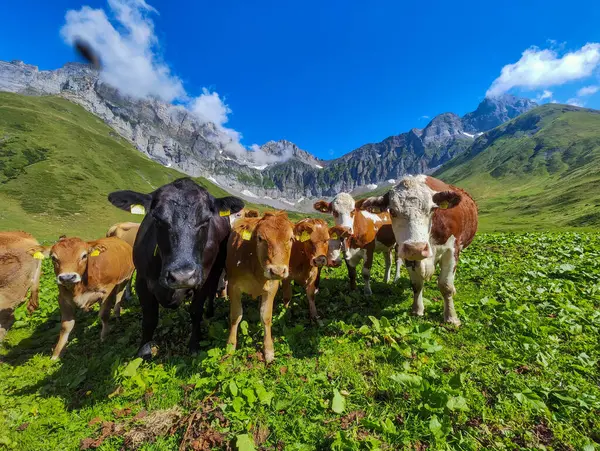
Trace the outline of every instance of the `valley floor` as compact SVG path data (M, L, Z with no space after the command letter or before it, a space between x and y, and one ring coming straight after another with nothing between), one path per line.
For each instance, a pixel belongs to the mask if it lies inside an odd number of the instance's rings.
M427 283L425 318L409 316L412 295L405 270L398 284L382 284L383 260L377 257L372 273L374 297L366 298L359 292L348 292L345 268L326 271L316 300L323 322L311 325L304 295L297 290L290 310L277 305L274 314L275 362L267 367L261 357L262 334L256 302L247 301L237 352L228 356L225 350L228 304L218 299L216 316L207 326L203 352L192 358L185 349L190 329L187 311L163 312L156 339L160 352L151 364L133 358L140 335L140 311L135 301L128 304L119 324L114 323L107 343L99 343L99 325L94 313L80 314L63 360L52 363L49 358L60 328L56 289L48 261L45 265L40 310L28 317L22 305L17 312L17 321L0 350L0 448L21 450L130 449L156 450L207 449L355 450L364 449L515 449L526 448L594 450L600 444L600 235L579 233L542 233L534 234L480 234L462 256L458 269L456 305L464 326L457 330L441 324L443 306L434 281Z

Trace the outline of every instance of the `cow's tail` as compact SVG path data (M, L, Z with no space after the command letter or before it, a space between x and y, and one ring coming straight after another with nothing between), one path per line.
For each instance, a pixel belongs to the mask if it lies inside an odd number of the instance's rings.
M35 268L33 274L31 281L32 282L30 290L31 291L29 300L27 304L27 310L30 314L39 308L39 287L41 275L42 267L42 260L36 260L37 263Z

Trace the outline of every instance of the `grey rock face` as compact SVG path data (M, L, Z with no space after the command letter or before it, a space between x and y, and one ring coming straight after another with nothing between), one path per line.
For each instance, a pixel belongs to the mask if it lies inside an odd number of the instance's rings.
M284 205L292 209L304 198L336 195L339 191L351 191L360 186L374 185L412 173L429 173L455 156L465 151L480 134L535 107L535 102L510 96L484 100L475 111L461 118L451 112L438 115L423 129L412 129L408 132L392 136L378 143L367 144L335 160L323 161L285 140L267 142L260 149L260 154L232 152L228 145L232 142L228 135L213 123L202 122L185 108L150 99L142 100L123 96L115 89L101 82L98 72L85 65L70 62L58 70L44 71L20 61L0 62L0 90L31 95L61 95L78 104L99 117L148 156L166 166L173 167L193 176L203 176L217 184L248 199L278 206Z

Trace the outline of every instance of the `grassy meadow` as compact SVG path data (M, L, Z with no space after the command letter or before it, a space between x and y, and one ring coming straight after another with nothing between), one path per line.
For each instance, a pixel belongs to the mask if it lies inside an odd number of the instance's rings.
M424 318L409 316L412 295L405 270L399 283L382 284L383 260L377 257L372 272L373 297L348 291L345 268L325 271L317 301L321 322L311 325L304 293L296 289L290 310L277 303L274 312L275 363L266 366L262 357L262 331L256 302L247 299L237 352L230 356L226 351L228 303L218 299L216 316L205 324L206 338L198 355L190 356L185 348L190 331L187 309L172 312L162 311L156 341L160 352L150 364L134 358L140 336L140 311L136 300L128 303L119 323L114 322L108 341L100 344L96 313L80 313L63 359L54 363L49 359L60 327L55 283L49 262L45 261L39 310L29 317L22 305L17 311L17 321L0 351L0 448L19 450L133 449L148 450L268 449L273 450L512 449L596 450L600 442L600 235L581 233L480 234L462 255L457 274L456 307L464 326L457 329L442 324L443 305L434 280L426 285Z

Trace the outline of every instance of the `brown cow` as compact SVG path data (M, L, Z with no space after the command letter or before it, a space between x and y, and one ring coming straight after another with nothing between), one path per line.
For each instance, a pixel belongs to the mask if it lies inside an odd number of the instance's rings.
M54 265L54 269L59 290L59 305L61 313L61 329L59 339L53 353L52 360L58 359L74 326L75 309L80 308L87 311L97 302L101 304L99 315L102 322L101 341L106 338L108 331L108 322L113 305L116 318L120 313L120 302L127 284L134 270L131 246L125 241L115 237L110 237L87 242L77 238L62 238L51 248L50 255Z
M110 237L115 236L125 241L133 248L135 241L140 225L140 223L130 222L124 222L115 224L107 231L106 237ZM125 300L130 300L132 297L132 277L127 284L124 296Z
M275 213L267 213L261 218L240 219L235 224L229 238L226 263L228 282L228 295L230 302L230 330L228 343L235 349L237 341L237 329L242 317L242 294L246 293L255 298L261 295L260 314L264 329L264 353L266 362L271 362L274 358L274 353L271 329L273 301L279 287L280 280L285 279L289 276L289 263L294 237L294 225L289 220L285 211Z
M396 247L392 232L386 225L392 224L388 213L374 214L368 211L362 211L356 207L363 201L356 202L349 193L338 193L331 202L319 201L313 205L316 210L325 213L331 213L334 217L334 222L339 228L337 233L330 234L328 264L335 267L341 265L342 252L347 265L351 289L356 289L356 267L360 261L364 259L362 274L365 284L364 291L365 295L372 295L370 284L370 272L375 252L383 253L386 265L384 282L389 282L391 271L391 252ZM401 260L396 256L396 272L395 281L400 278ZM350 239L344 240L340 238L343 228L347 229Z
M41 261L43 257L43 249L32 235L25 232L0 232L0 340L1 342L14 321L14 309L23 302L28 291L31 291L27 309L30 313L39 307L38 295L41 270Z
M389 211L392 217L392 225L401 256L405 260L414 293L413 314L422 316L424 312L422 292L424 280L428 280L433 275L436 264L440 265L440 274L438 278L438 286L444 298L444 321L460 326L453 302L453 296L456 292L454 278L460 252L471 243L476 233L478 222L477 206L469 194L461 189L425 175L405 176L396 186L383 196L367 198L360 208L376 208Z
M290 273L288 278L282 282L284 304L288 306L292 296L292 281L304 287L308 298L310 319L316 320L318 315L315 303L315 295L317 291L321 268L327 264L327 257L329 236L327 223L320 219L305 219L298 222L294 228L295 237L290 260Z

